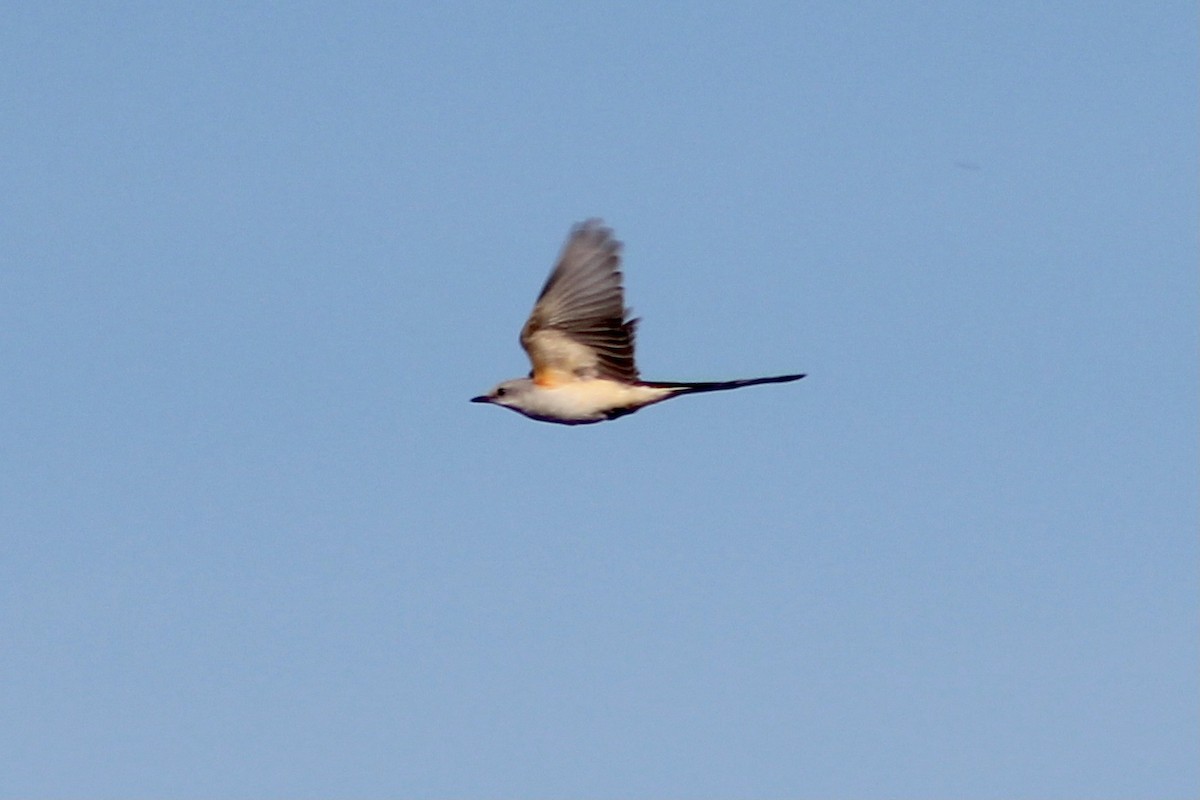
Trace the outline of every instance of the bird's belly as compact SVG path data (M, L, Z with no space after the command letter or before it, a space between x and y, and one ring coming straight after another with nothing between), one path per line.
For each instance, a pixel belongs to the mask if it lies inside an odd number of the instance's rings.
M610 418L613 411L626 409L632 410L664 398L671 393L668 389L627 384L604 379L595 379L571 382L559 386L539 389L528 406L529 415L539 419L570 423L596 422Z

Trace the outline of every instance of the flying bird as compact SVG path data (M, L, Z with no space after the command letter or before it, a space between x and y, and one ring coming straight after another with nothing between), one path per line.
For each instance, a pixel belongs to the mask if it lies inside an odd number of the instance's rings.
M574 227L521 332L520 341L533 366L529 376L501 382L487 394L472 398L470 402L487 403L508 408L536 420L569 425L587 424L615 419L668 399L687 394L727 390L760 384L793 382L806 376L798 374L703 383L653 382L640 380L634 357L634 338L638 319L628 319L629 311L625 306L620 267L620 243L600 220L590 219Z

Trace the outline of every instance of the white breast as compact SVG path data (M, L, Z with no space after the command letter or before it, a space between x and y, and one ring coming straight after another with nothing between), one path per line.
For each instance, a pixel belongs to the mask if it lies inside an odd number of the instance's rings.
M538 387L522 396L522 411L534 417L573 422L594 422L607 419L612 411L620 409L634 409L665 398L673 393L671 389L627 384L605 379L593 379L569 382L555 387Z

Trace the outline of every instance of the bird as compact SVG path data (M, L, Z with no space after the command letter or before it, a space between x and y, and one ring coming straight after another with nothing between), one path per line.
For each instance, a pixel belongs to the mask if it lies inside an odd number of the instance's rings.
M634 344L638 319L631 318L625 305L621 266L621 244L601 220L592 218L574 226L521 331L519 341L533 365L529 376L503 381L486 394L471 398L472 403L484 403L508 408L534 420L565 425L591 424L621 418L648 406L683 395L730 390L754 385L793 382L805 377L804 373L714 382L658 382L641 380L635 363Z

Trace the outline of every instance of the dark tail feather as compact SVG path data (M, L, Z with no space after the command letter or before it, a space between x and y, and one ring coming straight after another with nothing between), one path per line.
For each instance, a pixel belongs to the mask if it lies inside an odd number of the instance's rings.
M659 388L678 388L677 394L686 394L728 390L761 384L792 382L804 378L806 374L793 374L777 376L717 382L682 383L660 382L642 382L643 385Z

